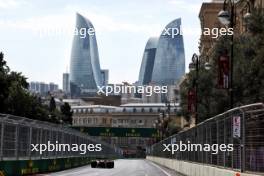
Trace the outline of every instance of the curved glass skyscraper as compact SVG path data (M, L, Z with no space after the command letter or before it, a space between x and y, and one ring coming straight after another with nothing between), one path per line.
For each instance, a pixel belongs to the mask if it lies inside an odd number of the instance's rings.
M165 29L162 32L159 39L155 58L154 66L152 76L152 82L156 84L163 85L172 85L174 84L184 75L185 71L185 54L184 50L183 37L181 33L180 34L181 28L181 18L178 18L167 25Z
M102 78L99 60L97 44L96 39L95 32L90 32L95 30L92 24L88 19L77 13L76 20L75 37L74 35L71 54L70 71L70 84L71 94L73 97L86 96L91 96L96 94L98 87L96 86L102 86Z
M148 40L148 41L145 48L142 61L139 75L138 82L139 85L146 85L150 83L151 81L153 69L155 58L157 46L158 40L158 38L153 37Z

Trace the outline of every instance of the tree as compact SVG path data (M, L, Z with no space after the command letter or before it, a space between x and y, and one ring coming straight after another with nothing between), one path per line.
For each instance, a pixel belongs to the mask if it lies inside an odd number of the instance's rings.
M6 107L5 101L8 96L9 92L8 94L8 87L9 87L7 79L7 75L9 71L9 67L6 65L6 61L4 59L4 55L1 51L0 56L0 112L5 112L3 111L7 108Z
M27 82L27 78L22 75L22 73L18 72L10 71L9 67L4 59L4 54L0 52L0 113L12 114L14 115L23 116L28 118L46 121L57 122L57 121L53 119L51 121L48 117L49 113L49 107L42 104L40 98L30 94L28 90L27 90L29 85Z
M55 111L56 107L56 103L54 97L51 97L49 105L49 109L51 113Z
M63 119L63 122L71 124L72 122L72 117L73 113L70 106L66 101L60 108L61 110L61 112L63 116L62 121Z

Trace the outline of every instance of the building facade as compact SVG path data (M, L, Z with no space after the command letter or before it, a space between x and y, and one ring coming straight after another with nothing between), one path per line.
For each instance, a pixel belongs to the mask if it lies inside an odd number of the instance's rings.
M95 95L98 89L98 86L102 86L103 83L102 78L100 65L99 61L99 57L96 38L94 28L92 24L88 19L77 13L76 18L76 23L75 34L73 40L71 55L70 70L70 88L72 97L93 96ZM87 35L81 35L81 31L85 31Z
M126 104L119 106L105 106L101 105L79 106L72 106L73 112L73 121L72 123L73 127L93 127L120 128L124 128L133 130L133 128L153 129L155 122L160 116L161 112L168 108L162 103L152 103L154 104L146 103L136 103L134 104ZM155 142L155 137L141 137L137 136L133 137L97 136L99 138L113 145L116 145L128 151L132 152L132 151L136 152L138 147L145 149L148 145L149 146ZM179 110L179 106L172 103L170 110L170 117L173 119L178 119L179 128L183 128L186 123L183 119L183 117L178 117L177 113Z
M43 95L43 96L48 94L49 93L55 92L58 91L59 88L57 84L53 83L37 82L30 82L29 85L29 90L30 92L38 94Z
M211 35L203 35L206 28L213 29L213 28L217 28L219 29L225 27L220 23L218 18L218 14L223 8L223 6L224 0L214 0L210 2L206 2L202 3L202 5L200 9L199 17L201 26L201 31L202 31L200 39L200 51L201 59L208 59L204 61L209 61L210 63L210 56L214 50L215 42L218 40ZM251 11L255 8L264 8L264 1L262 0L237 0L235 2L236 24L234 30L234 35L240 35L247 31L247 27L246 22L244 17L247 12Z
M211 31L213 28L217 28L219 29L222 27L224 27L220 22L218 18L218 14L223 7L223 1L219 0L221 1L203 2L200 11L199 16L201 27L200 46L199 51L200 49L201 58L205 61L210 54L209 54L212 47L217 39L218 38L214 38L212 34L210 32L210 35L204 35L204 31L209 28Z
M181 18L179 18L169 23L162 32L162 33L159 38L157 48L154 65L152 76L152 83L160 85L174 85L185 73L185 53L184 49L183 36L181 30Z

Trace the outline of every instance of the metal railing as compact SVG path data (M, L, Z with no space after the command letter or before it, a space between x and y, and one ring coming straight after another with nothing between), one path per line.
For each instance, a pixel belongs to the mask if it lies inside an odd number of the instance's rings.
M148 151L148 155L188 161L218 166L243 171L264 172L264 107L263 102L235 108L207 120L197 125L197 126L169 137L153 145ZM181 140L184 143L188 143L188 141L192 144L210 144L211 147L214 144L227 144L233 144L233 151L220 151L216 154L206 151L177 151L173 154L169 151L164 151L164 144L179 144Z
M103 158L118 158L122 156L122 151L120 148L114 147L102 141L97 140L78 131L57 124L29 119L27 118L4 114L0 114L0 161L6 160L35 159L52 159L57 158L80 157ZM32 151L32 147L31 144L47 144L49 140L53 144L68 144L70 145L75 144L79 145L84 144L88 145L89 144L101 144L102 150L100 151L89 151L87 150L85 154L80 154L80 151L70 150L72 151L45 151L41 154L37 151Z

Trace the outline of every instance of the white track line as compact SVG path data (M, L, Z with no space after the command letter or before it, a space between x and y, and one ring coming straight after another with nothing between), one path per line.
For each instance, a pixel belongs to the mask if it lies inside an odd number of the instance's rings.
M150 161L148 161L148 162L159 169L165 174L168 176L171 176L171 174L170 174L166 171L156 164Z

